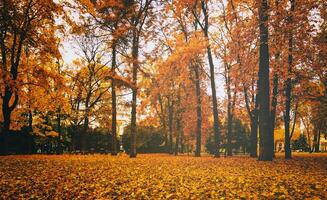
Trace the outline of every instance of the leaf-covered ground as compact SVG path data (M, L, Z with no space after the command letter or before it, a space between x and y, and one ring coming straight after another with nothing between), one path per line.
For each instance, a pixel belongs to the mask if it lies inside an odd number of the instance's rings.
M187 199L299 199L327 199L327 154L318 154L312 155L300 154L291 160L285 160L278 156L274 162L260 162L247 157L236 157L215 159L211 157L204 157L198 158L185 156L153 155L140 155L135 159L131 159L125 155L114 157L106 155L90 155L86 156L76 155L44 156L40 155L26 156L14 156L0 157L0 199L79 199Z

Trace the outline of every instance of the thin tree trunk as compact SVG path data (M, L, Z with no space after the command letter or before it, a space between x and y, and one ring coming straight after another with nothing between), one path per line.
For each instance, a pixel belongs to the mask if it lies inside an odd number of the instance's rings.
M132 96L132 100L131 119L131 149L130 156L131 158L135 158L137 153L136 150L136 141L137 129L136 118L137 98L137 73L139 65L138 63L139 45L139 37L136 30L133 30L133 45L132 49L133 67L133 81Z
M291 100L292 86L292 81L291 77L293 61L293 35L291 29L289 33L288 44L288 77L286 81L285 88L285 114L284 118L285 136L285 158L287 159L291 159L292 157L291 153L290 140L290 116L291 104L292 98ZM290 0L291 6L291 12L294 12L295 0ZM293 16L289 16L289 23L292 24L293 20Z
M321 129L319 129L318 132L317 136L317 140L315 148L315 152L320 152L320 141L321 133Z
M87 141L88 131L89 119L86 113L86 116L84 118L83 130L81 136L81 147L82 153L86 153L87 149L87 144L86 139Z
M253 109L254 110L251 110L249 102L249 100L247 92L247 89L244 85L244 91L243 89L245 101L247 110L250 120L251 129L250 142L250 157L257 157L257 145L258 141L257 140L258 136L257 131L258 133L258 99L257 95L252 95L252 101L254 101L255 105Z
M171 96L169 97L168 98L168 121L169 137L169 141L168 150L169 154L173 154L173 111L174 103Z
M117 119L116 96L116 87L114 78L112 78L112 88L111 86L112 92L112 106L111 104L112 110L112 150L111 155L115 156L116 154L117 156ZM116 66L116 46L115 41L112 46L112 70L113 74L115 74Z
M164 114L164 110L163 101L161 96L159 93L158 98L160 106L161 114L162 115L161 120L163 130L164 134L165 150L168 153L169 152L168 147L168 139L169 141L168 137L167 128L166 119L166 115Z
M185 150L184 137L184 132L185 131L181 130L180 141L180 145L181 149L180 147L180 152L183 154Z
M259 153L259 160L265 161L269 161L273 160L273 145L272 136L270 130L270 97L269 92L270 94L269 83L269 58L268 35L268 24L267 26L268 18L268 0L262 0L259 8L260 38L259 62L258 85L259 107L259 129L260 139L259 146L260 144Z
M196 157L200 157L201 155L201 141L202 117L202 112L201 103L202 105L201 93L200 78L199 67L198 65L194 65L195 79L195 84L197 103L197 119L196 138L196 146L195 155Z
M179 92L178 94L176 106L177 107L176 112L176 140L175 147L174 151L175 155L178 155L180 142L181 138L182 131L181 118L181 112L180 108L181 104L180 105L181 99Z
M60 132L62 132L61 129L61 119L60 108L58 109L57 118L57 129L58 133L57 142L57 154L58 154L62 153L61 142L62 133Z
M219 151L220 145L220 138L219 121L216 92L215 75L215 71L214 66L211 49L210 44L207 47L207 51L208 59L210 70L210 79L212 95L212 106L214 122L214 132L215 146L215 150L214 157L220 157L220 149ZM204 17L204 23L203 32L206 38L209 40L208 27L209 29L209 20L207 3L203 0L201 0L201 7Z
M231 144L232 136L232 113L231 109L232 105L231 88L231 83L230 79L229 70L227 64L225 64L226 66L225 65L226 74L225 72L226 77L227 93L227 99L228 103L227 108L227 156L232 156L232 148Z
M178 155L179 149L180 140L181 132L181 120L179 116L178 116L176 120L176 140L174 152L175 155Z
M278 88L278 84L279 78L276 72L275 72L273 80L273 90L272 99L271 108L272 106L271 113L271 129L270 127L271 134L273 138L273 142L274 141L274 137L275 121L276 116L277 102ZM274 142L272 143L273 147L273 151L275 149Z

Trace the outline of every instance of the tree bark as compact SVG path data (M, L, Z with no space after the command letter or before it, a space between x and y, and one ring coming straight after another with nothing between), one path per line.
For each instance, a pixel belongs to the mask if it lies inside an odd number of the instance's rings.
M272 161L273 159L273 144L273 138L270 131L270 97L269 92L270 94L269 83L269 58L268 35L268 25L266 24L268 21L268 0L261 0L259 7L259 19L260 39L259 62L258 84L259 110L259 132L260 136L259 149L259 160L264 161Z
M196 138L196 146L195 155L196 157L200 157L201 155L201 141L202 117L202 110L201 106L202 102L201 95L200 78L199 67L198 65L194 65L195 79L196 92L197 104L197 119Z
M12 110L10 109L9 102L12 95L9 88L9 86L7 90L7 86L6 85L5 96L3 97L2 108L3 119L2 136L2 149L1 153L2 155L6 155L9 153L8 144L8 137L10 129L11 115Z
M116 89L115 80L113 77L111 81L112 85L111 87L112 91L111 90L112 94L112 106L111 104L112 110L112 148L111 155L116 156L117 154L117 119L116 96ZM115 74L116 66L116 46L115 41L112 45L112 70L113 74Z
M133 67L132 71L133 77L132 100L131 119L131 147L130 156L131 158L135 158L137 153L136 150L136 141L137 129L136 118L137 98L137 73L139 66L138 60L139 52L139 36L137 32L137 30L133 30L133 44L132 49Z
M215 146L215 150L214 157L220 157L220 138L219 121L216 92L215 75L215 71L214 66L211 49L210 44L207 47L207 51L208 59L210 70L210 79L212 95L212 106L214 122L214 132ZM206 38L209 40L208 27L209 29L209 19L206 2L203 0L201 2L201 7L204 17L204 23L203 32Z
M82 153L86 153L87 149L87 144L86 139L87 141L88 131L89 119L86 113L86 116L84 118L83 130L81 136L81 149Z
M232 105L231 88L231 83L229 71L229 65L228 67L226 63L225 65L225 71L227 90L227 99L228 103L227 108L227 156L232 156L232 146L231 142L232 138Z
M62 133L60 132L62 132L61 129L61 119L60 108L58 109L57 118L57 129L58 133L57 142L57 154L58 154L62 153L61 142Z
M181 136L181 120L179 116L177 116L176 123L176 140L174 152L174 155L178 155L179 149L180 140Z
M273 90L271 107L271 122L270 133L272 136L273 140L274 141L274 137L275 121L276 115L277 103L278 88L278 84L279 78L276 72L275 72L273 80ZM272 145L273 145L273 151L275 148L274 143L273 141Z
M163 100L160 94L159 93L158 98L160 106L161 114L161 123L164 134L165 150L168 154L169 151L168 146L169 139L168 138L167 127L166 120L166 116L164 111Z
M287 74L288 76L285 85L285 113L284 117L285 137L285 158L287 159L291 159L292 157L291 153L290 140L290 116L291 104L292 98L291 100L292 86L292 81L291 77L293 61L293 37L292 30L289 30L288 47L288 69ZM290 12L294 12L295 0L290 0L291 6ZM288 17L289 24L292 24L293 20L292 14Z
M173 111L174 103L171 96L169 97L168 98L168 123L169 135L168 152L169 154L173 154Z
M251 110L248 96L247 92L247 89L244 85L244 96L247 110L250 120L251 131L250 140L250 157L257 157L257 146L258 140L257 142L258 134L258 99L257 95L253 95L252 100L254 103L255 104L253 109Z

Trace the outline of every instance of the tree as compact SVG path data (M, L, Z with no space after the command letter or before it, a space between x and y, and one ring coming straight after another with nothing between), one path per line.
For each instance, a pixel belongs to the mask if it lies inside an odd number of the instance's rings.
M200 22L198 15L194 9L193 11L194 17L201 28L205 37L208 41L207 52L208 59L210 70L210 78L212 97L212 106L214 122L214 128L215 140L216 152L214 156L215 157L219 157L219 145L220 137L218 109L216 92L215 73L215 69L213 61L212 52L210 44L209 31L209 11L208 2L204 0L201 0L200 3L201 10L203 14L203 22Z
M29 46L30 51L40 55L49 53L58 54L56 43L54 17L62 13L62 6L51 0L41 1L30 0L18 1L11 1L6 0L1 1L0 8L1 15L0 22L1 31L0 36L1 60L1 82L3 82L1 89L2 110L3 122L1 142L2 149L1 154L7 154L7 135L9 134L12 118L12 114L19 102L19 99L22 86L20 83L21 61L24 54L24 48Z
M273 143L273 138L270 131L270 97L269 92L270 94L269 79L269 66L268 31L268 0L261 0L259 4L259 18L260 40L259 61L258 84L258 96L259 124L260 144L259 149L259 160L265 161L269 161L273 160Z
M135 158L137 153L136 150L136 144L137 126L136 122L137 94L138 90L137 81L137 76L139 68L140 68L139 63L139 55L140 39L142 36L143 29L147 19L148 15L150 15L151 6L152 0L141 0L134 3L132 12L131 21L130 21L132 28L132 58L131 56L132 62L132 82L133 86L132 90L132 94L131 125L131 131L132 135L131 148L130 157Z

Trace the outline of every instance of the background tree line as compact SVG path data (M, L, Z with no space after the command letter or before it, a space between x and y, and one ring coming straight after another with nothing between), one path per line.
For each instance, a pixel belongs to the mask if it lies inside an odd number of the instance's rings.
M123 139L125 147L131 157L136 157L137 151L145 153L147 148L176 155L181 152L194 151L195 156L200 156L204 146L218 158L222 152L231 157L235 151L242 150L261 160L272 160L274 156L274 129L284 128L285 158L291 158L291 143L294 131L301 121L310 150L319 151L320 138L326 133L327 108L326 41L326 6L323 1L305 0L245 1L199 0L177 1L129 0L106 1L98 0L79 0L71 1L3 0L0 5L1 93L1 154L7 154L15 149L13 142L14 134L20 134L23 139L20 146L28 146L29 151L39 143L52 148L58 153L64 150L87 152L91 150L106 151L116 155L119 149L118 132L121 120L127 121ZM66 43L71 43L76 54L72 63L66 63L63 58ZM217 95L217 91L224 91L224 96Z

